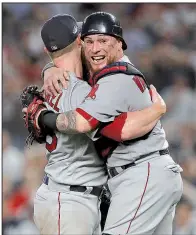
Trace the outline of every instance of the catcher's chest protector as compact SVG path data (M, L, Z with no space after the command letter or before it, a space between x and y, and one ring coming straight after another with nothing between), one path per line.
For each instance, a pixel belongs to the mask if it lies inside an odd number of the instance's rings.
M109 76L118 73L123 73L128 75L139 76L143 78L145 83L149 89L149 85L146 80L143 74L131 64L126 62L116 62L111 64L107 66L106 66L101 70L95 73L91 79L90 78L89 82L91 85L95 85L98 81L100 79L104 77L105 76Z

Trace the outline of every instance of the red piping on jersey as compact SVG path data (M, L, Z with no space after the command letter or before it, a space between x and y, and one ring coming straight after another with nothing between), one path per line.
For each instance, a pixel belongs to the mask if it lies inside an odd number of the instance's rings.
M141 206L143 198L145 194L147 187L149 179L150 173L150 164L148 161L148 172L146 181L143 193L141 197L140 202L136 211L134 215L129 224L126 234L128 234L130 228L133 221L136 217L138 211Z
M88 81L88 82L92 87L93 85L94 81L93 83L93 78L91 76Z
M85 111L79 108L77 108L76 111L87 120L92 128L92 129L96 128L99 123L100 122Z
M114 121L109 124L103 128L100 132L101 134L118 142L121 142L122 141L121 136L122 130L125 123L127 117L127 113L122 113L122 114L115 118Z
M152 102L152 91L153 90L149 89L149 92L151 99Z
M142 77L138 76L134 76L133 79L133 80L136 84L142 93L144 92L147 86L147 85Z
M58 194L58 235L60 235L60 211L61 207L60 200L60 191Z

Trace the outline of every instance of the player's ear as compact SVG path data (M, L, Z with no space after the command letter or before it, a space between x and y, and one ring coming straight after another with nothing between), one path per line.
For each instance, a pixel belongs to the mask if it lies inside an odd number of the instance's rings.
M79 34L76 40L78 45L82 46L80 45L82 45L80 36L82 35L80 34Z

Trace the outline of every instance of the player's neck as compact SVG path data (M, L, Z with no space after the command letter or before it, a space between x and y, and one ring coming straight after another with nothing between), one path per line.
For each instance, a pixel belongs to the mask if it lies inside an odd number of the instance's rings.
M68 71L75 73L76 76L78 77L82 77L83 73L82 68L82 63L80 57L74 56L69 55L71 56L69 56L68 55L54 59L54 61L53 61L56 67L61 68L63 68Z

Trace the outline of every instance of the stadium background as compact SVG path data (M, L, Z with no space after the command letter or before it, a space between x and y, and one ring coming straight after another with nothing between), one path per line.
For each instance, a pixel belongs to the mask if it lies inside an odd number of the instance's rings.
M124 29L124 37L128 46L126 53L130 59L145 75L149 82L155 85L167 104L167 113L162 120L170 145L170 150L173 158L183 167L184 195L177 209L174 225L174 234L196 234L196 215L195 211L196 201L196 92L195 80L196 68L196 4L169 3L138 3L130 4L107 3L43 4L39 3L33 4L18 3L20 4L3 3L2 8L2 37L3 41L2 45L3 91L2 113L3 117L3 143L2 147L3 163L3 209L2 214L4 235L17 234L39 234L33 222L33 197L42 180L44 167L46 163L44 145L35 145L28 149L25 145L25 140L27 133L23 125L19 96L25 85L34 84L42 85L40 74L43 67L49 60L44 52L40 34L40 30L44 22L53 15L61 13L67 13L73 15L78 21L82 21L89 13L102 10L112 13L119 18Z

